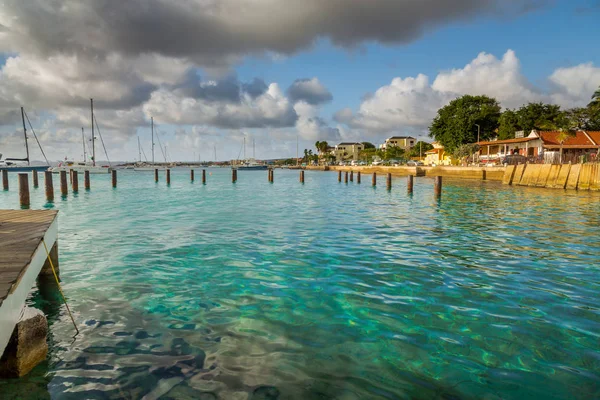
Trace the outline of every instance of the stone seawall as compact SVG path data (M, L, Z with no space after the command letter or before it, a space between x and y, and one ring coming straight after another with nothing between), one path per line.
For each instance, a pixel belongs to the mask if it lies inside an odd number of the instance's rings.
M506 169L502 180L505 185L512 185L560 189L579 190L600 190L600 164L590 163L585 164L564 164L560 165L542 164L530 164L506 167Z

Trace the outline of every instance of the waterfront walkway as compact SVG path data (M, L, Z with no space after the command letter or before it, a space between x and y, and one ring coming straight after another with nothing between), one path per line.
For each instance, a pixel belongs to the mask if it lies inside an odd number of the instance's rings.
M47 259L47 255L42 240L46 242L49 251L57 251L55 246L57 235L57 211L49 210L0 210L0 354L3 353L15 326L19 319L27 297Z

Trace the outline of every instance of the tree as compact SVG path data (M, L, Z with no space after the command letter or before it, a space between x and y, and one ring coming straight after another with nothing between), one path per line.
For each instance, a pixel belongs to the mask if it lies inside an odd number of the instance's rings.
M519 108L517 111L519 130L523 130L528 133L534 129L544 129L543 126L549 122L552 123L559 118L562 112L559 105L547 104L540 102L538 103L529 103Z
M439 110L430 127L430 136L443 145L447 152L451 153L461 145L476 142L477 138L477 123L481 128L481 140L489 139L493 133L498 127L498 123L501 113L501 109L498 101L487 96L476 96L466 95L454 100Z
M369 142L362 142L362 143L364 147L364 149L372 149L376 148L375 145Z
M520 126L517 111L508 109L502 113L499 120L498 137L501 140L515 138L515 131L523 130Z
M408 154L409 157L420 157L424 155L426 151L433 149L433 145L427 142L422 141L418 141Z
M308 162L308 149L304 149L304 156L303 160L304 162Z
M478 151L479 151L480 147L478 144L463 144L458 147L451 153L453 158L457 160L462 160L469 157L473 155Z

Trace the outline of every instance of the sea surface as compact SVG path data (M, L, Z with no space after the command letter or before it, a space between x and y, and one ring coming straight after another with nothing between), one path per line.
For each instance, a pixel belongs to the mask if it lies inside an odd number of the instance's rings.
M275 170L274 184L267 183L267 171L239 171L238 182L232 185L230 169L207 168L207 185L201 185L201 169L196 170L196 182L190 182L188 169L173 169L171 186L166 185L163 172L157 184L151 172L118 171L118 189L110 188L110 176L92 175L92 189L60 198L57 174L54 178L56 203L45 204L42 176L39 189L32 189L32 208L59 209L60 277L81 334L74 337L74 328L52 282L33 289L28 302L47 313L50 326L48 359L22 380L0 380L0 399L570 399L600 399L600 193L509 187L493 182L445 180L442 200L435 200L431 178L416 178L413 196L406 193L406 178L394 178L392 191L386 190L384 176L373 189L370 175L363 175L362 183L338 183L335 172L306 171L306 184L299 184L298 171ZM17 181L12 175L10 192L0 192L0 208L18 208Z

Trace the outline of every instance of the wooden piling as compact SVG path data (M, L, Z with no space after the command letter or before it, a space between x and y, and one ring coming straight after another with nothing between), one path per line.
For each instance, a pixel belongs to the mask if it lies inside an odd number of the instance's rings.
M434 177L434 194L436 198L440 198L441 197L442 189L442 176L438 176Z
M270 182L273 183L274 183L274 169L269 170L271 171L271 178Z
M28 182L28 173L18 173L19 190L20 204L23 207L30 207L30 196Z
M90 190L91 186L90 177L90 172L89 170L85 170L84 173L84 184L85 190Z
M300 183L304 183L305 181L305 172L306 171L302 170L300 172Z
M72 178L73 170L71 169L69 169L69 181L72 185Z
M112 174L112 187L115 188L117 187L117 171L113 169L111 172Z
M68 194L67 175L67 174L66 170L62 170L61 172L60 170L60 177L61 195L63 196L67 196Z
M53 181L52 172L50 171L46 171L44 172L45 178L44 176L45 184L45 190L47 202L53 202L54 200Z
M203 169L202 172L202 184L206 184L206 170Z
M408 175L407 178L407 191L410 195L411 194L413 193L413 187L414 179L413 175Z
M190 171L190 176L191 182L194 182L194 171L192 168Z
M171 184L171 171L170 169L166 169L166 184L169 185Z
M159 180L159 173L157 168L154 169L154 174L155 182L158 182Z
M354 180L354 172L352 171L350 171L350 182L353 182Z
M377 173L373 172L372 177L372 186L374 187L376 186L377 178L376 174Z
M346 183L347 185L348 181L348 177L349 179L348 175L349 175L347 171L346 171L344 175L344 183Z
M342 180L342 172L340 171L338 171L338 182L341 182Z
M32 170L32 174L33 186L34 188L38 188L39 184L38 177L38 171L36 170Z
M392 177L391 173L388 173L387 176L386 182L386 186L388 190L391 190L392 186Z
M235 183L237 179L236 173L237 171L236 169L232 168L232 183Z
M357 173L357 184L360 184L361 182L361 173L359 170Z
M73 171L72 176L72 191L75 193L79 192L78 191L78 173L77 171Z
M9 190L8 172L5 168L3 171L2 169L2 174L3 190Z

